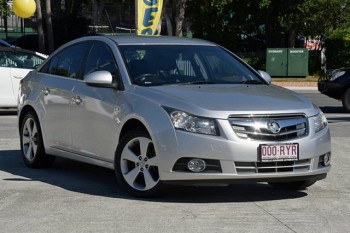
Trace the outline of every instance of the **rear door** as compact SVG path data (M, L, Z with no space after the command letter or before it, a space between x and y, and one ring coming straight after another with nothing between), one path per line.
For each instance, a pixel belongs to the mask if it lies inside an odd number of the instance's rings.
M74 89L76 83L76 79L80 74L80 70L91 43L80 43L68 47L58 54L51 58L49 62L38 72L41 77L41 101L43 104L45 114L42 120L43 130L45 134L45 142L47 146L57 149L69 151L72 145L70 111L73 96L72 92Z

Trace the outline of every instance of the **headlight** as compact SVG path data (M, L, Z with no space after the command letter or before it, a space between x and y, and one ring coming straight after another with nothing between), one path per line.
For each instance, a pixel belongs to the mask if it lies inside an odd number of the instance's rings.
M325 128L328 124L328 122L323 112L319 109L319 114L316 114L318 115L312 117L314 121L315 131L316 134L318 132Z
M340 71L333 73L330 78L330 81L333 81L341 76L345 74L345 71Z
M217 123L215 119L208 118L197 116L192 115L188 113L182 111L169 108L164 108L168 113L175 129L182 130L190 132L202 134L213 135L218 136L219 134L217 127Z

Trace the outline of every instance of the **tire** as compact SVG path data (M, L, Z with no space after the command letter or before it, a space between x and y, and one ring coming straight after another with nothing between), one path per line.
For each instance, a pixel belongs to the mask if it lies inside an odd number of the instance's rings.
M115 158L115 171L118 183L122 188L130 194L137 197L151 197L160 196L163 189L163 185L159 177L158 164L159 159L156 155L153 143L149 134L143 131L131 131L124 136L123 136L117 148Z
M350 88L349 88L343 93L342 98L342 102L343 106L347 112L350 112Z
M301 180L303 181L299 181L281 182L268 182L269 184L275 188L285 190L304 190L308 187L309 187L315 183L316 183L316 180Z
M22 157L25 163L28 167L35 168L41 168L50 166L54 161L55 157L50 155L46 155L43 143L42 135L40 126L36 116L33 112L27 112L21 123L20 132L20 138Z

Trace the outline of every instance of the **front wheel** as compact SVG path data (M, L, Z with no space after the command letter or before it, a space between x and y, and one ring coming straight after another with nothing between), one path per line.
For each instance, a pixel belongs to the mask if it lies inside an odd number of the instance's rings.
M43 142L42 135L39 123L36 116L33 112L28 112L23 119L21 123L20 132L20 137L22 157L26 165L33 168L37 168L46 167L52 164L55 158L55 157L50 155L46 155L45 152Z
M268 182L270 185L276 188L286 190L304 190L308 187L309 187L315 183L316 183L316 180L301 180L303 181L299 181L281 182Z
M342 97L342 101L343 107L347 110L345 111L350 112L350 88L349 88L343 93Z
M115 157L115 170L118 183L129 193L132 195L140 197L148 197L160 195L162 190L162 183L159 177L158 167L159 161L152 141L148 133L141 131L132 131L123 136L118 146Z

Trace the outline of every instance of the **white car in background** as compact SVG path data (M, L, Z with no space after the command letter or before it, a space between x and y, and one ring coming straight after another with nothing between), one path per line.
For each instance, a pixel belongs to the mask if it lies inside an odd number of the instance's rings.
M44 61L48 56L35 52L18 48L6 47L0 47L0 108L9 108L17 106L17 100L20 80L26 76L30 71L34 69Z

